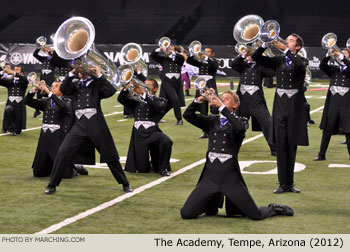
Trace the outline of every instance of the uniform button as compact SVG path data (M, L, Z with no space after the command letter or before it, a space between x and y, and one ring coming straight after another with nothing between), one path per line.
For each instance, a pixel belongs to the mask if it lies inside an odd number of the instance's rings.
M225 149L222 149L223 152Z
M212 149L215 150L215 147Z
M216 133L214 133L214 136L216 136Z
M226 136L226 134L223 135Z
M146 119L147 120L148 120L147 116Z
M216 140L213 140L213 143L216 143Z
M79 107L80 107L79 103L78 106Z
M292 87L292 85L289 85L289 87Z
M86 95L89 96L89 94Z
M89 106L89 104L86 105Z
M290 72L290 77L292 75Z
M292 81L292 79L289 80Z
M227 143L225 142L227 141L223 141L223 144Z

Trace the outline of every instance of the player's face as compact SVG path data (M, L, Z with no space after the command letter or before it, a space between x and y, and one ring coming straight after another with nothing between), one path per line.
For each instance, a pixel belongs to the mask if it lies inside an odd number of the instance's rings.
M288 36L286 40L287 46L292 52L296 52L295 51L300 49L301 48L298 44L298 46L296 45L297 43L297 37L296 37L292 35Z
M236 104L235 102L232 95L227 93L224 93L222 96L222 101L225 106L230 109L233 108L231 109L236 109L238 106L237 102Z

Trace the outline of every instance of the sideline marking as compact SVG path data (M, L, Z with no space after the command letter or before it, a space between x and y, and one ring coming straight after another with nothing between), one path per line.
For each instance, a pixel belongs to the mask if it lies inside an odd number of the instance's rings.
M330 164L329 163L328 168L350 168L350 165L344 164Z
M107 202L101 204L94 208L85 211L79 214L72 217L66 219L56 224L52 225L47 228L40 231L34 234L48 234L57 231L63 227L73 223L79 220L87 217L95 213L105 209L116 204L117 203L129 198L146 190L150 188L166 181L191 169L201 164L205 163L206 159L207 158L203 158L203 159L184 167L179 170L175 172L170 174L170 176L160 178L154 181L142 186L135 189L132 193L128 193L120 196ZM257 135L242 142L242 146L243 145L263 136L262 133ZM322 106L310 112L310 114L314 113L323 108L325 106Z

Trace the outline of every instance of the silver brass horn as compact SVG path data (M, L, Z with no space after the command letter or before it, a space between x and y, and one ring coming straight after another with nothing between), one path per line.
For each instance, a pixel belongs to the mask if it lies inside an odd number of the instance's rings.
M350 38L349 38L346 43L346 48L350 50Z
M166 50L170 47L171 43L171 42L170 38L166 37L162 37L159 41L158 44L162 51L165 52L166 52Z
M189 46L189 52L194 55L194 58L198 61L202 63L207 63L204 58L202 58L201 59L200 54L204 54L204 55L208 56L206 52L204 51L202 51L202 45L199 41L195 40L196 41L192 41Z
M127 65L122 65L118 68L120 73L120 80L121 86L125 87L126 86L130 83L132 84L128 86L128 90L132 99L142 102L145 100L141 99L141 95L135 92L134 89L137 86L144 92L148 94L152 93L151 92L150 87L145 83L135 77L134 73L134 69L132 65L131 65L125 64Z
M247 50L247 45L243 43L240 42L235 45L235 50L239 55L243 55Z
M39 90L39 84L40 82L44 83L46 87L47 87L49 91L51 91L51 87L47 85L45 81L43 80L39 82L37 79L38 76L37 75L35 72L31 72L29 73L28 73L27 77L28 81L32 86L38 88Z
M337 39L337 38L336 34L332 33L326 33L328 34L324 35L321 41L321 44L324 49L328 49L328 52L331 57L340 64L344 64L343 63L336 55L335 56L332 52L333 49L340 52L342 54L343 54L341 49L336 45Z
M42 49L43 48L45 47L47 42L47 38L43 36L41 36L37 38L36 41L36 45L37 47Z
M304 80L304 84L307 88L308 87L312 80L312 74L310 69L308 65L307 64L306 71L306 72ZM305 49L303 48L302 48L298 51L297 55L298 55L306 59L307 59L307 53Z
M262 26L264 23L263 19L260 16L256 15L247 15L243 17L235 24L233 31L233 35L236 41L244 44L251 43L258 39L259 37L260 30Z
M210 99L209 95L205 92L210 89L206 86L207 81L206 79L202 77L198 77L194 82L194 86L198 91L199 89L200 94L202 95L208 100Z
M142 49L140 45L135 43L127 43L121 50L121 54L123 62L126 64L132 65L134 69L138 71L138 73L142 73L146 78L148 76L148 72L147 65L142 59Z
M262 41L268 43L275 41L276 39L281 40L283 39L279 38L280 30L280 26L278 22L274 20L269 20L265 22L261 28L259 38Z
M74 60L74 62L79 62L84 71L96 77L94 72L90 71L90 67L97 65L101 70L101 72L104 76L115 88L119 88L119 73L114 63L97 50L93 44L95 37L95 29L92 23L87 19L83 17L75 17L68 19L63 23L62 23L55 34L54 41L54 49L60 58Z

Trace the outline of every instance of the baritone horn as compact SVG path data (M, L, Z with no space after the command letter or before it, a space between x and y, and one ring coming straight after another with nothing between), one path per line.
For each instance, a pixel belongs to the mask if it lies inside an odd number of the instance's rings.
M247 15L243 17L235 24L233 31L233 36L238 43L241 43L246 44L255 42L259 38L260 30L262 26L264 23L264 21L260 16L256 15Z
M125 65L121 65L119 68L120 76L120 80L121 86L125 87L129 84L128 90L131 98L138 101L143 102L145 101L141 98L141 95L136 92L135 91L135 87L139 87L144 93L149 94L151 93L150 87L145 83L138 79L134 74L134 68L132 65L126 64Z
M133 67L137 72L138 74L142 73L146 78L148 76L148 72L147 65L142 59L142 49L140 45L135 43L127 43L121 50L121 54L123 62L126 64L132 65Z
M91 67L98 66L101 70L102 75L117 89L119 86L119 73L114 63L97 50L93 43L95 38L95 29L91 21L83 17L72 17L61 24L54 36L54 48L57 54L63 59L72 60L74 65L82 67L83 70L92 76L97 77L95 72L90 70Z
M36 41L36 46L41 49L44 49L42 48L46 47L47 42L47 38L45 36L41 36L37 38Z

